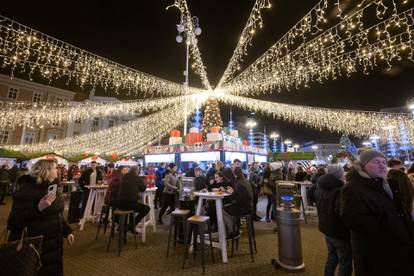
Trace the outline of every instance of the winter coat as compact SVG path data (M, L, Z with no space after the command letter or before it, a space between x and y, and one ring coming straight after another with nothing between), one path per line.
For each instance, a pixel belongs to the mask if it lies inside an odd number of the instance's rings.
M232 187L234 187L235 186L236 178L231 168L225 167L222 171L225 177L229 182Z
M197 176L199 177L195 177L194 182L196 192L197 191L199 191L206 188L207 187L206 184L206 177L204 176Z
M245 215L253 213L253 191L251 185L247 180L243 178L238 178L240 179L236 179L234 190L230 197L232 203L224 207L224 210L229 214L233 216L238 216Z
M319 228L319 230L327 236L333 238L341 240L350 240L350 232L343 222L340 217L340 189L344 186L344 182L331 174L327 174L320 177L317 183L317 190L316 194Z
M111 204L116 202L118 197L119 191L121 184L122 175L112 175L109 179L107 185L108 183L108 191L106 195L106 200L105 200L107 204Z
M121 183L118 194L118 206L119 204L123 205L125 203L136 203L140 200L141 196L140 193L145 191L146 190L146 186L144 183L143 179L135 173L126 173L122 178Z
M355 276L361 276L372 275L379 276L392 275L405 276L414 275L414 231L407 222L406 214L399 211L401 207L397 206L398 202L392 199L383 187L385 179L379 178L371 178L356 165L354 165L354 170L350 172L347 176L349 180L343 189L341 195L341 218L350 229L355 271Z
M10 182L10 175L8 170L6 169L0 169L0 185L8 185Z
M51 206L39 212L38 205L41 198L47 194L49 183L45 182L40 184L36 184L36 179L28 175L19 177L22 185L13 197L12 209L8 219L8 229L11 231L9 240L19 240L22 230L27 227L29 237L43 235L43 241L41 257L42 266L39 271L39 276L49 275L54 276L59 275L63 275L63 238L68 236L73 231L63 218L62 214L64 210L64 201L58 191L56 199Z
M166 193L171 194L176 194L178 191L179 185L179 181L176 175L172 173L170 173L164 177L164 186L165 184L164 191L162 192Z
M161 167L156 171L156 179L155 183L157 188L159 189L163 189L164 187L163 178L164 180L166 169Z
M298 181L304 181L307 175L307 173L303 171L301 172L297 172L295 175L295 179L293 180Z
M90 175L92 174L93 170L90 168L89 168L82 172L81 176L78 181L81 188L84 189L84 187L90 184ZM102 172L97 168L96 169L96 181L101 180L103 180Z

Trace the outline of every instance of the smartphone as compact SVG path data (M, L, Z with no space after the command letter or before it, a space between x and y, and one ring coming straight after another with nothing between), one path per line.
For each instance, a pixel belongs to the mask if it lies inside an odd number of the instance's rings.
M48 195L51 194L55 194L56 196L57 188L57 184L52 184L54 185L50 185L48 188Z

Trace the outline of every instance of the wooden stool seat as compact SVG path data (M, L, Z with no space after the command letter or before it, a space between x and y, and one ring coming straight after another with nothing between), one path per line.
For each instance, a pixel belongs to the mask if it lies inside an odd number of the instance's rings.
M119 216L123 215L127 215L132 214L135 212L132 210L118 210L120 209L114 211L114 215L119 215Z
M175 209L172 213L171 211L171 215L176 216L182 216L184 217L189 215L191 211L190 210L180 209Z
M204 224L208 222L209 222L210 218L211 217L205 216L199 216L195 215L187 219L188 222L194 224Z

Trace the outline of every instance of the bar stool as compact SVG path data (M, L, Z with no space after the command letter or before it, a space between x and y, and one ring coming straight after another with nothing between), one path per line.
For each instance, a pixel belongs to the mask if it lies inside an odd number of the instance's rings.
M301 195L297 194L294 195L294 200L296 208L299 209L301 208L302 210L302 215L306 224L307 224L307 220L305 206L304 207L303 197Z
M187 219L188 227L186 227L186 232L184 235L184 243L185 249L183 263L182 268L184 269L186 260L188 255L190 244L188 243L189 229L191 234L193 242L193 258L196 259L197 242L198 238L200 239L201 255L201 261L203 274L205 274L205 261L204 257L205 235L205 230L207 226L208 236L209 234L210 247L211 255L213 263L215 263L213 251L212 238L211 231L210 218L207 216L196 216L196 215Z
M126 244L127 234L127 230L128 216L133 222L134 220L134 211L132 210L116 210L114 211L113 212L112 221L113 221L111 229L110 237L109 238L106 252L108 252L110 247L111 241L114 236L115 230L115 217L119 217L119 224L118 251L118 256L120 256L121 251L123 243ZM137 235L134 229L135 250L136 248L137 250Z
M111 210L113 212L114 207L108 204L103 204L101 209L100 216L98 221L98 225L97 232L95 240L97 240L100 232L101 227L103 224L103 234L105 235L109 221L109 216L110 218ZM113 220L112 223L114 223Z
M233 233L237 232L235 231L240 231L240 221L243 217L246 221L248 235L248 239L250 254L252 262L254 262L254 253L257 253L254 228L253 217L252 215L245 215L241 216L234 216L233 221ZM236 250L238 249L239 241L240 237L237 237L233 236L232 238L232 242L231 257L233 257L234 251L234 247L236 241Z
M190 210L179 209L175 209L171 214L171 218L169 228L168 240L166 257L168 257L169 253L171 238L172 233L174 230L174 235L173 239L174 243L173 242L173 247L175 250L178 234L177 228L181 222L182 228L184 233L186 233L187 224L186 220L190 214Z

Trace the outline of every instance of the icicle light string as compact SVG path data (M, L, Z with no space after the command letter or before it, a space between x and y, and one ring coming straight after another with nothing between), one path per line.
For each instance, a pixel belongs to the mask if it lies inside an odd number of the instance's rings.
M261 14L261 9L269 9L271 6L270 0L256 0L239 40L230 60L217 87L220 88L222 84L226 82L228 79L232 78L235 73L240 70L240 63L243 61L243 57L247 55L247 48L251 45L254 34L256 33L258 28L261 29L263 26L263 20Z
M122 89L132 93L148 93L152 95L165 95L170 96L184 94L183 86L142 72L122 65L91 53L54 38L16 22L6 17L0 15L0 60L2 60L2 67L7 67L11 69L11 75L16 69L22 72L27 72L30 76L37 72L43 77L49 80L50 82L59 78L66 77L68 82L75 80L77 84L83 86L87 84L93 86L100 86L106 89L110 89L116 92Z
M0 128L15 128L16 126L35 127L42 127L59 124L73 122L77 120L84 120L97 117L101 118L113 116L136 116L146 112L156 111L185 100L185 96L161 98L146 99L129 101L92 102L90 101L84 102L43 102L41 103L0 101ZM195 96L200 94L194 94Z
M184 119L185 115L182 111L184 108L182 101L171 107L158 112L126 123L112 128L89 133L83 135L57 140L52 140L46 143L41 143L29 145L8 145L7 148L26 152L40 152L53 151L53 152L71 155L84 152L91 153L102 153L109 154L113 152L122 153L129 151L134 148L138 148L146 145L155 138L165 134L169 130L181 124ZM207 98L207 96L198 95L197 97L189 96L188 105L188 110L194 110L196 106L202 104Z
M358 137L368 137L372 135L379 135L384 137L384 128L393 127L398 127L402 122L406 125L408 130L413 134L414 128L414 123L408 114L375 112L339 109L322 108L305 106L280 103L260 100L244 97L232 95L225 93L216 92L215 96L220 101L224 103L237 106L244 109L262 113L274 117L298 124L302 124L320 130L327 130L333 132L351 134Z
M358 33L339 40L331 35L319 38L310 42L308 45L300 47L305 51L297 51L285 56L276 62L269 64L261 70L246 71L233 82L224 88L241 95L262 93L268 90L285 88L289 88L293 85L298 88L301 85L308 86L309 82L315 79L321 83L326 78L326 71L330 72L332 60L350 53L360 53L353 60L347 59L349 65L347 68L343 68L347 75L356 71L355 66L359 62L366 60L366 56L374 58L379 54L378 59L384 60L390 69L392 55L387 58L385 54L381 54L381 51L388 48L387 43L391 45L399 38L401 45L400 52L408 52L408 59L413 60L413 42L412 38L413 24L413 7L403 12L393 15L392 17L382 21ZM366 64L362 64L364 73L368 73L371 66L366 66ZM314 65L317 64L323 64L327 66L321 68ZM328 41L333 44L323 47ZM398 33L400 33L391 38L391 34ZM376 60L374 60L374 66L377 66ZM372 36L376 42L372 43ZM341 71L337 72L340 76ZM376 48L372 48L375 44Z

